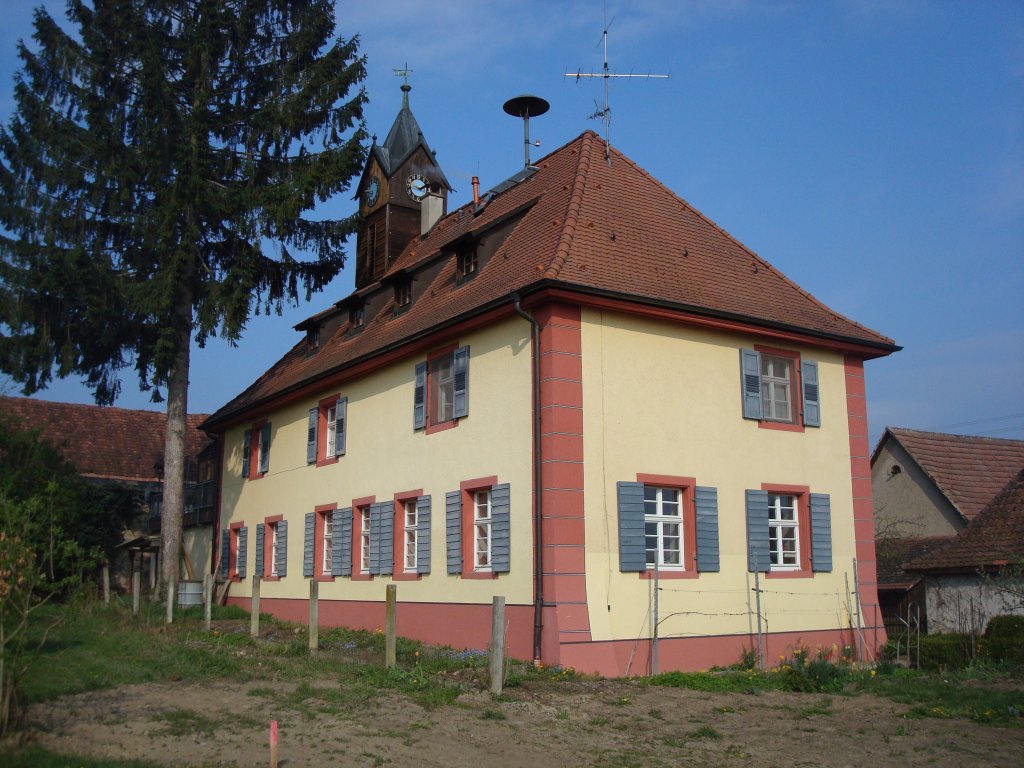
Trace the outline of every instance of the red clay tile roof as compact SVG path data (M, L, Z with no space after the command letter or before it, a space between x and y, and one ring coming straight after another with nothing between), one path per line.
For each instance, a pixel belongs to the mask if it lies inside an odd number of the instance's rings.
M58 449L76 468L81 475L94 478L132 482L152 482L157 480L154 465L163 462L166 416L164 412L148 411L65 403L18 397L0 397L0 411L15 418L28 428L40 429L42 438ZM203 414L188 415L186 455L192 459L211 442L197 427L207 416Z
M1024 468L1013 478L950 544L906 564L907 569L920 570L960 570L975 571L980 568L1008 565L1024 566Z
M877 581L879 589L909 589L920 579L920 575L909 573L903 569L903 564L947 545L955 539L955 535L917 538L884 538L876 541Z
M963 516L969 522L990 502L995 494L1024 467L1024 441L948 434L889 427L876 447L872 460L876 457L884 442L892 436L908 452L938 489Z
M879 357L898 349L891 340L830 310L613 148L610 163L605 160L603 142L589 130L536 163L538 171L494 195L480 211L471 203L447 215L423 238L414 239L387 273L416 272L418 282L411 308L395 317L391 298L371 303L362 332L349 334L346 323L312 355L303 340L254 383L211 417L210 425L226 421L281 394L491 307L510 305L509 295L552 287L606 295L769 327L781 327L874 350ZM509 221L516 222L504 242L472 279L457 283L455 259L448 254L454 241ZM444 258L439 270L428 269Z

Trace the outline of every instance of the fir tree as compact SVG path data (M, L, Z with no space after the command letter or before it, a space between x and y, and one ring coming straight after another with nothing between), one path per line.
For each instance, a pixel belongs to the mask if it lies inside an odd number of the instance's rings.
M315 222L301 216L316 204L346 190L364 160L365 59L358 54L358 38L335 38L331 0L68 0L67 17L75 32L66 32L43 8L34 12L34 46L18 45L23 67L15 79L16 112L0 133L0 314L5 330L0 342L0 366L31 393L45 387L53 376L82 375L101 405L115 401L124 369L133 367L143 389L168 393L162 542L164 553L180 552L190 342L219 334L234 343L252 312L276 308L324 287L343 267L345 239L355 230L356 218ZM176 583L180 557L165 556L163 576L169 584Z

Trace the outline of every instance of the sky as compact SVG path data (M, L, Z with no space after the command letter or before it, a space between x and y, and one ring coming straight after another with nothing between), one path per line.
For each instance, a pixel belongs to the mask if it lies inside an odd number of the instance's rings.
M469 200L473 174L485 190L513 174L523 164L522 122L502 112L503 101L526 92L550 101L550 112L530 121L534 160L566 143L586 129L605 130L589 116L604 105L601 81L565 77L565 72L600 72L603 60L602 31L607 28L611 72L670 74L668 79L621 79L610 81L611 144L832 309L894 339L904 350L866 364L871 441L890 426L1024 439L1024 4L1018 0L933 1L929 0L514 0L384 0L337 3L338 35L357 36L368 63L366 127L382 141L401 105L399 67L410 69L410 106L453 187L449 211ZM192 353L189 411L211 413L240 392L299 340L292 326L348 294L353 288L354 258L325 292L281 315L253 316L236 348L215 339ZM30 38L33 1L7 0L0 35L0 121L11 115L16 41ZM65 379L36 396L53 400L91 402L91 393L78 381ZM128 372L118 406L156 409ZM314 216L346 215L356 209L350 193L319 207ZM0 392L18 394L12 382L0 380ZM64 4L47 2L57 16Z

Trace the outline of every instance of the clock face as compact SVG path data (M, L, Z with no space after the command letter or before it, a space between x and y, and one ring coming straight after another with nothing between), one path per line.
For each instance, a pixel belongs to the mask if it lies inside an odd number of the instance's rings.
M364 193L364 201L366 206L369 207L373 206L376 202L379 196L380 188L380 183L378 177L372 177Z
M426 178L419 174L412 174L407 180L407 192L412 199L418 202L422 200L426 195L428 190L428 183Z

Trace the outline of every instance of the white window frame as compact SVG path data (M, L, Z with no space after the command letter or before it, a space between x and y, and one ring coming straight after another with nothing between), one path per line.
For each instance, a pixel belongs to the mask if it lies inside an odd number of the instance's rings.
M278 547L278 522L268 523L270 531L270 568L269 575L272 577L278 577L277 551Z
M454 351L436 356L428 360L429 416L429 422L433 426L454 420Z
M800 571L800 497L794 494L776 493L768 492L769 508L768 514L770 566L771 571ZM791 542L791 549L787 550L784 545L787 541ZM787 513L791 513L792 517L787 517Z
M337 404L329 406L326 410L326 434L325 457L328 459L335 457L337 425Z
M488 488L479 490L473 491L473 562L475 571L492 571L492 545L493 541L492 528L493 520L491 490Z
M322 545L322 566L321 570L323 575L328 576L332 575L331 565L332 561L333 543L333 511L329 511L322 513L322 524L323 528Z
M403 555L404 571L408 573L416 573L418 566L418 532L419 519L417 499L409 499L402 502L404 522L404 551Z
M656 563L658 570L684 570L685 556L683 506L684 493L682 488L651 485L644 485L645 531L645 554L648 569L653 570ZM670 549L666 544L674 538L678 543L677 549ZM649 546L653 537L655 546ZM669 498L669 494L674 494L674 500ZM675 534L671 532L675 525Z
M794 423L793 385L794 381L794 361L787 357L761 353L761 389L763 416L764 420L787 423Z
M233 562L231 572L232 578L240 578L240 552L239 548L240 542L240 528L230 528L229 556L233 555Z
M369 574L370 556L370 533L371 521L370 506L367 505L359 508L360 520L360 573L365 574Z

